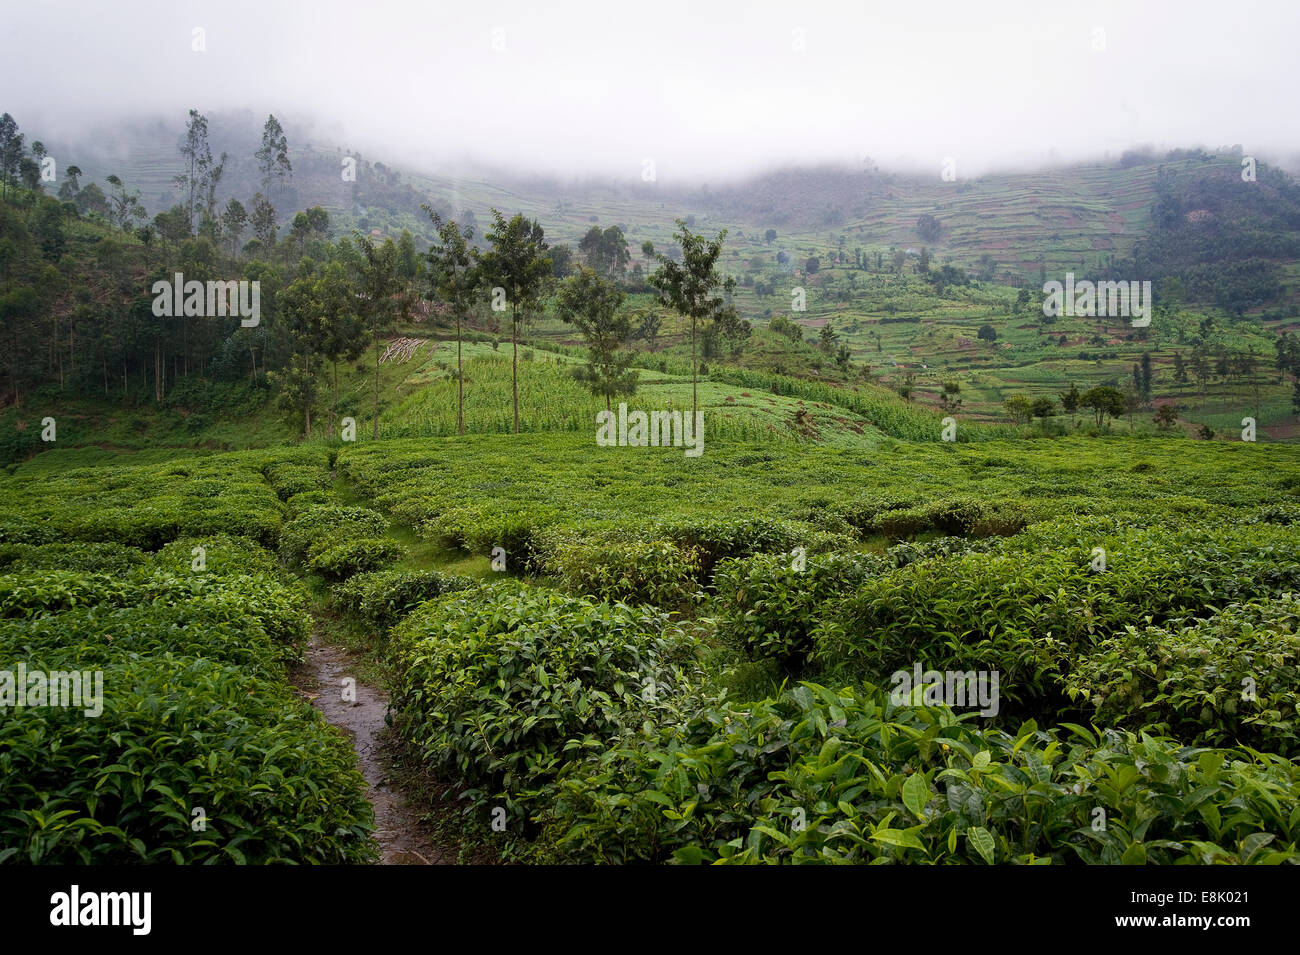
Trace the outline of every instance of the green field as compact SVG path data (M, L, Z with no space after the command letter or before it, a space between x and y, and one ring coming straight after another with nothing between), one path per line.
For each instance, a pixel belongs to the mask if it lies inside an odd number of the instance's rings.
M1127 437L911 443L881 434L844 448L723 433L695 460L675 449L605 448L556 422L549 433L428 437L171 457L62 451L38 456L0 480L0 600L6 656L34 669L100 668L105 681L103 720L31 706L4 722L7 861L368 861L374 851L362 788L344 743L286 689L287 674L312 626L343 627L390 690L399 744L444 787L426 808L466 844L519 860L703 862L1287 862L1296 856L1296 738L1300 461L1288 447ZM998 672L997 713L890 697L894 672ZM250 803L245 796L268 771L327 800L311 811L299 799ZM306 812L339 819L331 840L302 839ZM408 427L446 427L445 401L427 417L405 406ZM167 700L185 743L144 715ZM186 823L196 806L213 821L200 838ZM406 401L439 394L430 368L405 369L432 382ZM485 838L498 808L507 819L504 841ZM62 761L34 769L55 739ZM1098 805L1110 821L1102 833L1088 826Z
M86 182L121 173L154 215L129 216L128 193L52 195L8 123L22 185L6 170L0 240L0 864L500 863L1106 865L1294 864L1300 861L1300 453L1300 186L1271 169L1253 192L1234 174L1239 151L1154 154L951 182L866 168L791 168L706 187L436 174L364 160L355 183L340 177L341 147L293 141L293 180L263 183L244 133L213 120L214 146L236 150L196 216L177 206L178 152L156 129L125 128L112 153L85 145ZM1042 284L1068 272L1100 278L1141 264L1158 276L1152 321L1043 314ZM182 270L196 282L255 282L264 309L255 325L205 305L183 316L155 315L148 292ZM694 444L610 443L601 419L689 420L697 401L703 424ZM255 227L217 202L272 190Z

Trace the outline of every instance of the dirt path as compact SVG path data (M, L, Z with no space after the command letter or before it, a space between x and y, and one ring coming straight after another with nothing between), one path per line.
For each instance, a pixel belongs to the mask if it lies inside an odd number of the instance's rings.
M313 634L296 677L297 686L330 723L340 728L350 738L357 753L359 766L369 786L368 798L374 806L376 821L375 837L381 849L381 865L418 865L455 864L455 856L444 853L434 842L420 821L420 814L391 782L391 766L382 742L387 701L382 693L358 680L355 684L355 702L344 699L344 680L355 676L356 668L348 651Z

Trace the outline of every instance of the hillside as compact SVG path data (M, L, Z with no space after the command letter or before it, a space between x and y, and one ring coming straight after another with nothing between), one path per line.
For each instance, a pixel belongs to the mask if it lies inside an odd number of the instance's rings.
M275 924L294 938L372 943L376 921L429 929L431 872L373 876L370 866L567 866L841 865L864 866L864 885L909 942L939 907L1014 912L1019 937L1098 936L1102 927L1263 927L1290 902L1284 883L1247 874L1300 861L1300 183L1271 157L1297 155L1286 92L1300 12L1114 4L1076 11L1052 6L701 4L166 4L16 6L0 19L10 113L0 109L0 875L14 874L13 927L83 927L184 941ZM1176 894L1150 867L1179 866ZM473 892L491 916L500 896Z
M669 242L675 218L691 216L702 228L728 228L736 239L752 238L755 251L787 251L795 261L859 247L873 253L882 249L933 247L936 257L974 271L985 254L994 259L990 277L1009 285L1031 284L1041 271L1089 273L1129 256L1151 227L1153 205L1162 199L1157 179L1239 181L1240 157L1187 150L1168 160L1151 156L945 181L937 168L933 176L831 167L790 168L712 187L658 182L524 178L507 171L475 175L439 175L361 154L340 143L298 136L291 121L285 127L294 174L281 191L281 211L320 205L330 213L340 233L359 225L393 235L406 228L426 244L432 232L419 206L426 201L484 223L491 206L537 218L558 241L575 243L593 222L621 225L634 249L647 239L659 245ZM184 170L177 148L183 123L160 119L115 127L113 136L57 144L58 152L81 165L93 181L114 172L139 191L151 214L163 211L180 198L172 179ZM219 205L232 196L245 201L260 187L255 160L260 119L248 113L210 116L212 151L229 155L218 193ZM1257 201L1265 205L1295 185L1284 173L1262 166ZM926 241L915 230L918 217L934 214L943 225L938 238ZM1292 233L1299 228L1293 212L1280 213L1273 226ZM344 181L340 163L349 156L358 160L356 182ZM752 254L749 248L732 247L728 258L737 265ZM1287 262L1300 258L1294 243L1276 251ZM761 241L768 227L779 233L775 245Z

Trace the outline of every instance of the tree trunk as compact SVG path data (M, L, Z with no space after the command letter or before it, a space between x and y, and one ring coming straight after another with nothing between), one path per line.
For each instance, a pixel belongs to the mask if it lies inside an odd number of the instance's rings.
M519 434L518 392L517 387L517 347L518 317L517 313L512 313L512 342L513 346L512 369L512 386L514 413L514 433Z
M463 436L464 432L463 417L463 379L461 315L457 311L457 347L458 369L458 435Z
M373 439L378 440L379 407L380 389L380 357L378 331L376 327L374 341L375 357L376 361L375 368L375 403L373 433Z
M692 349L692 421L693 423L698 409L697 386L698 377L696 353L696 319L692 317L691 333Z
M310 441L311 406L311 402L309 399L305 404L305 439ZM311 377L310 356L308 356L305 365L306 376L309 381Z
M337 371L338 365L337 359L332 360L333 370L333 393L330 414L330 431L334 432L337 413L338 383L338 375Z

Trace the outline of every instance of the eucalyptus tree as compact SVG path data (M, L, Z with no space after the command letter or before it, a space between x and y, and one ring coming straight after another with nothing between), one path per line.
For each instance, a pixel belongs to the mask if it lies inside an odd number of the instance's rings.
M390 238L377 247L370 238L359 232L353 234L360 254L355 263L356 267L355 293L360 316L373 341L375 362L375 374L373 439L378 439L380 396L380 337L391 330L396 314L395 294L400 291L402 283L397 271L397 248Z
M0 189L6 197L9 181L17 174L24 147L24 135L18 131L18 125L12 116L6 112L0 118Z
M287 138L280 123L272 113L265 122L259 148L255 154L261 178L262 189L266 194L271 195L273 179L283 186L284 179L292 175L292 167L288 154Z
M677 219L679 230L673 234L681 249L681 263L662 253L654 253L659 266L649 279L649 283L658 291L660 303L671 308L690 321L692 357L692 415L698 411L698 378L697 337L706 326L725 331L733 330L740 324L730 300L735 281L729 277L724 279L716 270L727 232L724 228L713 240L691 232L686 220Z
M367 344L366 337L367 329L358 310L353 286L343 261L337 260L326 263L316 284L317 298L321 308L324 336L321 350L323 356L332 366L332 397L330 407L330 429L335 427L339 394L338 366L340 361L354 361L364 353Z
M471 245L473 237L472 229L466 228L463 233L456 220L445 220L427 204L423 208L437 231L437 239L430 247L426 254L431 293L451 308L456 324L457 362L457 397L458 401L457 434L464 435L463 403L462 323L472 307L479 285L479 271L476 267L474 251Z
M512 337L512 390L514 414L514 433L519 433L518 372L517 367L519 330L541 306L541 301L553 268L541 224L518 213L508 221L497 209L492 208L494 223L485 235L492 247L478 255L478 264L483 280L483 287L491 290L493 310L509 309L511 315Z
M185 171L174 177L173 182L185 191L187 198L185 206L189 232L193 232L195 205L206 200L210 176L214 162L208 140L208 128L207 119L195 109L190 109L185 135L178 147L185 164Z

